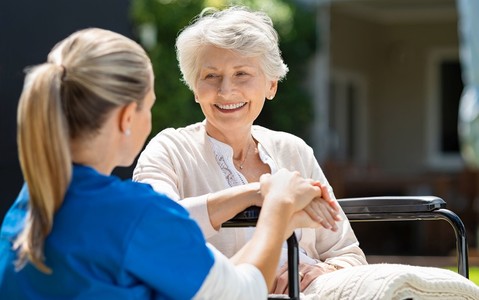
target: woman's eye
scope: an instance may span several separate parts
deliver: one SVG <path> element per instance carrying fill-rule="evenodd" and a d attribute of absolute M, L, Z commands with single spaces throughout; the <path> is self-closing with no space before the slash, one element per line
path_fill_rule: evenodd
<path fill-rule="evenodd" d="M 207 74 L 205 77 L 205 79 L 214 78 L 219 77 L 215 74 Z"/>

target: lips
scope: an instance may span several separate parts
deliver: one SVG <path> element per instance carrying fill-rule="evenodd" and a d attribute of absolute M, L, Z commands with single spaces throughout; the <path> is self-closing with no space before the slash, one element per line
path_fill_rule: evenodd
<path fill-rule="evenodd" d="M 242 107 L 246 105 L 246 102 L 240 102 L 242 103 L 228 104 L 215 104 L 215 106 L 222 110 L 234 110 Z"/>

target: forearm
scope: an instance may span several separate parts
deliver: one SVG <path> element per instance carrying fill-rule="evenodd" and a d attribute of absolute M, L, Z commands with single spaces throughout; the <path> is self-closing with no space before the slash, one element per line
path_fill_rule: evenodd
<path fill-rule="evenodd" d="M 281 252 L 281 246 L 287 236 L 291 233 L 288 222 L 292 215 L 291 208 L 286 204 L 282 203 L 274 206 L 263 207 L 253 238 L 239 251 L 235 255 L 232 260 L 235 264 L 248 263 L 254 265 L 260 270 L 264 277 L 269 290 L 273 285 L 279 259 Z"/>
<path fill-rule="evenodd" d="M 215 258 L 215 262 L 208 275 L 203 282 L 202 286 L 193 299 L 229 299 L 233 300 L 238 299 L 266 299 L 267 295 L 267 291 L 263 276 L 259 270 L 254 266 L 250 264 L 233 265 L 224 255 L 210 245 L 210 248 Z"/>
<path fill-rule="evenodd" d="M 230 188 L 210 194 L 208 197 L 207 205 L 208 215 L 212 226 L 217 230 L 221 227 L 222 224 L 235 216 L 235 215 L 249 207 L 257 204 L 261 202 L 261 196 L 259 192 L 259 183 L 257 182 Z"/>

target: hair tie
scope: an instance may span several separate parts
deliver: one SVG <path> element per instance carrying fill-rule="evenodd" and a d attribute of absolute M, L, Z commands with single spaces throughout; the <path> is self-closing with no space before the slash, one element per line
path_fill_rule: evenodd
<path fill-rule="evenodd" d="M 67 71 L 65 66 L 64 65 L 60 65 L 60 66 L 62 69 L 61 81 L 63 82 L 67 74 Z"/>

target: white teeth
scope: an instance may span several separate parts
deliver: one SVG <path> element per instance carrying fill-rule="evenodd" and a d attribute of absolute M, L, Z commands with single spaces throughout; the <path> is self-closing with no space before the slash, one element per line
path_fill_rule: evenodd
<path fill-rule="evenodd" d="M 222 105 L 216 104 L 217 107 L 221 109 L 227 110 L 231 110 L 239 108 L 245 105 L 247 103 L 245 102 L 240 102 L 242 103 L 230 104 L 226 105 Z"/>

